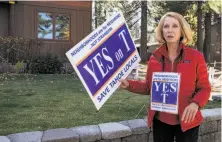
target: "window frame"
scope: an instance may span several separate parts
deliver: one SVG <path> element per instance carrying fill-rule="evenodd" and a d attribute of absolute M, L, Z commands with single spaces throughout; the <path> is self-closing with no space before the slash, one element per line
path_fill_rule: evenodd
<path fill-rule="evenodd" d="M 36 27 L 35 25 L 36 35 L 37 39 L 38 39 L 46 41 L 50 41 L 63 42 L 71 42 L 71 14 L 67 13 L 63 13 L 47 11 L 36 11 L 35 18 L 36 16 Z M 47 13 L 52 14 L 52 39 L 39 38 L 38 35 L 38 27 L 39 23 L 38 16 L 39 13 Z M 63 15 L 68 16 L 69 20 L 69 39 L 65 40 L 60 39 L 56 39 L 56 16 L 59 15 Z"/>

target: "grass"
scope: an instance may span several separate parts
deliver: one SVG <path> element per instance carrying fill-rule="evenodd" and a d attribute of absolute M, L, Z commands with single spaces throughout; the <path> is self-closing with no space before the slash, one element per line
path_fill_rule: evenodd
<path fill-rule="evenodd" d="M 104 105 L 98 112 L 83 86 L 75 75 L 20 75 L 2 74 L 0 77 L 0 135 L 6 135 L 14 133 L 30 131 L 41 131 L 56 128 L 68 128 L 83 125 L 88 125 L 126 120 L 138 118 L 142 118 L 147 115 L 147 111 L 143 105 L 147 106 L 148 96 L 136 95 L 132 93 L 122 90 L 117 91 Z M 219 101 L 215 103 L 210 102 L 205 108 L 211 108 L 220 107 L 220 103 Z M 143 108 L 140 113 L 141 108 Z"/>

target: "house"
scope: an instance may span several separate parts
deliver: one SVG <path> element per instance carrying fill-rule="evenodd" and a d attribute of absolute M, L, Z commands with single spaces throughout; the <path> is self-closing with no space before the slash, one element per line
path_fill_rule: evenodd
<path fill-rule="evenodd" d="M 3 2 L 0 2 L 0 37 L 5 37 L 9 36 L 16 37 L 24 37 L 40 39 L 42 40 L 41 54 L 44 54 L 48 52 L 57 55 L 61 57 L 65 57 L 65 52 L 67 51 L 76 44 L 87 35 L 91 32 L 92 6 L 92 2 L 90 1 L 37 1 L 7 1 Z"/>

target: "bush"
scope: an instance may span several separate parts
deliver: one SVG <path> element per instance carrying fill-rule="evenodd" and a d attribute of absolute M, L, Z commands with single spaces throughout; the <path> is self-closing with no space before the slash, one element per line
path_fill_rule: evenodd
<path fill-rule="evenodd" d="M 42 41 L 38 39 L 32 38 L 18 37 L 14 37 L 8 36 L 10 37 L 0 37 L 0 62 L 16 64 L 17 62 L 24 61 L 25 63 L 29 61 L 32 58 L 39 55 L 39 51 L 42 44 Z"/>
<path fill-rule="evenodd" d="M 61 69 L 63 65 L 61 61 L 59 60 L 58 56 L 50 54 L 49 52 L 46 56 L 41 56 L 36 58 L 31 61 L 29 65 L 29 71 L 30 69 L 31 73 L 37 74 L 36 73 L 44 74 L 48 74 L 61 73 Z"/>

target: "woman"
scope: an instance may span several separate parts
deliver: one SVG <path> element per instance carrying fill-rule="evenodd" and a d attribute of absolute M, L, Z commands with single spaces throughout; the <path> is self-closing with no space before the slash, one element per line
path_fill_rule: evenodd
<path fill-rule="evenodd" d="M 153 124 L 153 132 L 154 142 L 173 142 L 175 136 L 176 142 L 197 142 L 198 138 L 198 134 L 199 126 L 202 123 L 203 119 L 200 109 L 205 106 L 208 101 L 210 95 L 211 89 L 208 79 L 207 67 L 203 55 L 199 51 L 189 48 L 185 44 L 191 41 L 192 35 L 191 29 L 185 19 L 180 14 L 173 12 L 168 12 L 162 17 L 156 30 L 156 37 L 158 41 L 163 44 L 159 48 L 154 51 L 148 62 L 148 67 L 145 80 L 144 82 L 139 81 L 127 80 L 121 80 L 121 84 L 120 87 L 132 92 L 142 94 L 148 95 L 150 92 L 152 80 L 152 74 L 155 72 L 175 72 L 181 74 L 180 80 L 180 84 L 178 100 L 178 114 L 173 114 L 165 112 L 155 111 L 149 107 L 148 114 L 148 125 L 150 128 Z"/>

